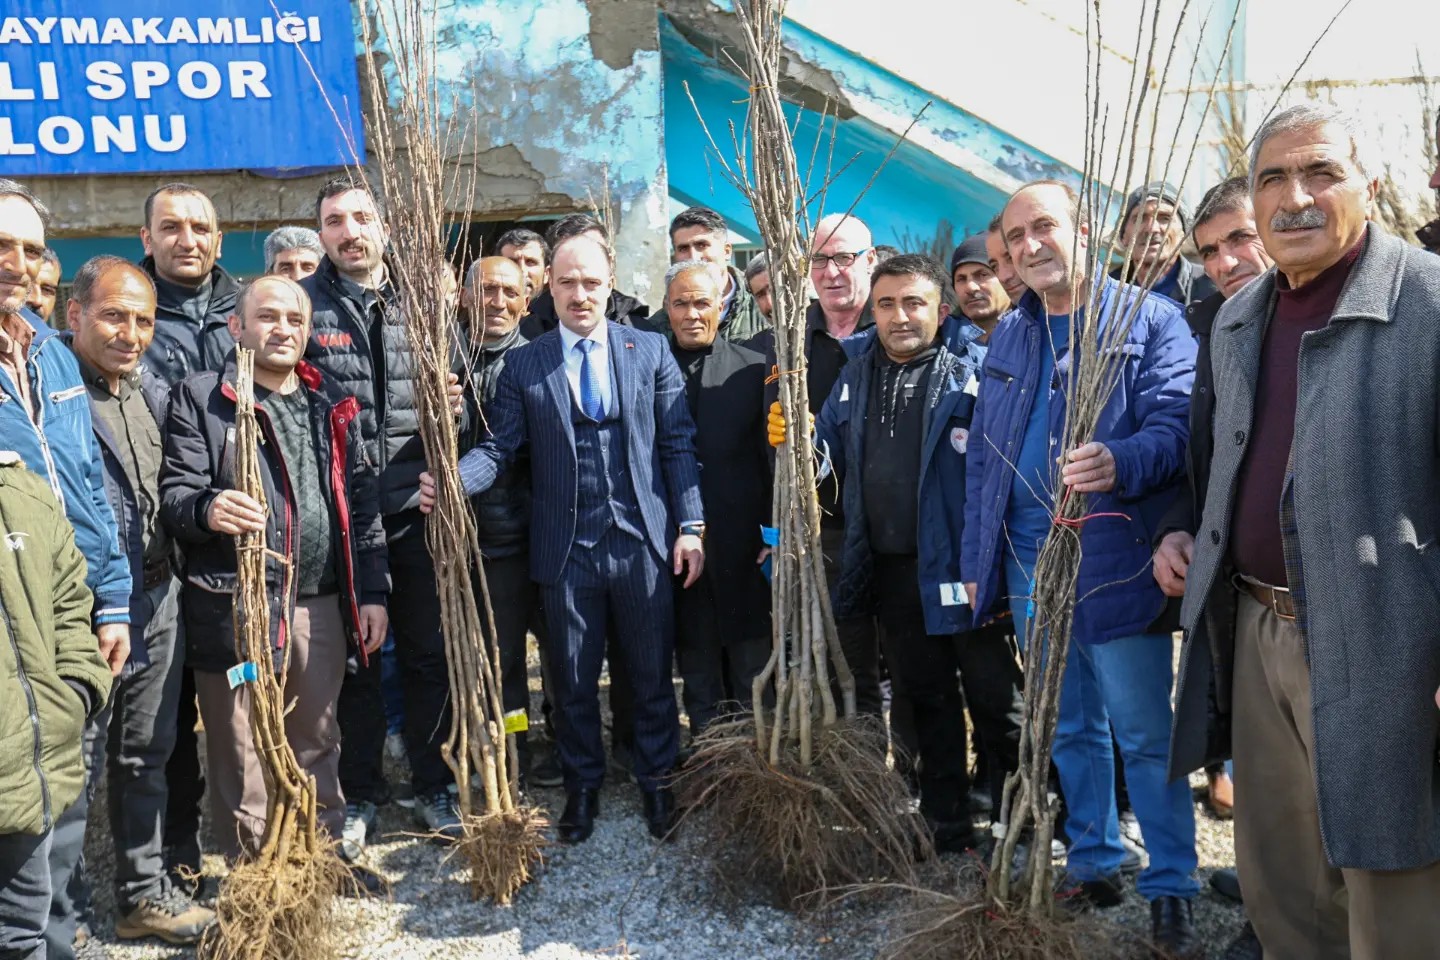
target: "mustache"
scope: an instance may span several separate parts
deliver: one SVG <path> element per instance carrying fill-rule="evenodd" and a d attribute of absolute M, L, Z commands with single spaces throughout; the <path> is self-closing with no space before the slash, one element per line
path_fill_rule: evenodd
<path fill-rule="evenodd" d="M 1297 213 L 1291 213 L 1281 210 L 1276 212 L 1272 217 L 1270 225 L 1273 230 L 1279 231 L 1300 229 L 1317 228 L 1325 226 L 1327 222 L 1327 218 L 1324 212 L 1317 207 L 1312 206 Z"/>

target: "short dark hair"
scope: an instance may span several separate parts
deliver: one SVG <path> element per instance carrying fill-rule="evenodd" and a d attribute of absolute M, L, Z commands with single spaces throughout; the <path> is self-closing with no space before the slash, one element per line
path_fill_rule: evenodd
<path fill-rule="evenodd" d="M 573 213 L 554 221 L 546 230 L 545 239 L 552 251 L 562 241 L 590 231 L 598 231 L 604 238 L 607 245 L 611 242 L 609 232 L 597 218 L 587 213 Z"/>
<path fill-rule="evenodd" d="M 320 211 L 324 201 L 354 190 L 358 190 L 367 194 L 375 202 L 378 212 L 378 203 L 365 181 L 346 175 L 332 178 L 324 183 L 318 191 L 315 203 L 315 215 L 317 224 L 321 223 Z"/>
<path fill-rule="evenodd" d="M 1003 232 L 1003 209 L 995 215 L 989 223 L 985 232 Z"/>
<path fill-rule="evenodd" d="M 677 231 L 688 228 L 697 227 L 702 227 L 711 233 L 720 233 L 728 235 L 728 226 L 722 215 L 710 208 L 702 206 L 692 206 L 682 211 L 673 218 L 669 227 L 669 235 L 672 241 Z"/>
<path fill-rule="evenodd" d="M 533 243 L 539 245 L 542 251 L 544 261 L 548 264 L 550 257 L 550 246 L 540 234 L 532 230 L 524 228 L 512 228 L 501 235 L 496 241 L 493 250 L 498 256 L 505 247 L 510 246 L 521 248 Z"/>
<path fill-rule="evenodd" d="M 48 208 L 27 188 L 19 182 L 6 178 L 0 177 L 0 198 L 11 196 L 19 197 L 31 206 L 42 221 L 42 226 L 48 229 L 51 219 L 51 214 Z"/>
<path fill-rule="evenodd" d="M 80 304 L 82 308 L 89 306 L 92 300 L 94 285 L 100 281 L 106 274 L 115 269 L 124 269 L 143 279 L 146 285 L 154 292 L 154 282 L 147 273 L 131 261 L 119 256 L 104 254 L 93 257 L 84 263 L 77 271 L 72 281 L 70 299 Z"/>
<path fill-rule="evenodd" d="M 1192 235 L 1199 227 L 1213 218 L 1222 214 L 1243 212 L 1251 205 L 1251 193 L 1249 179 L 1245 176 L 1238 176 L 1227 179 L 1212 187 L 1205 193 L 1196 210 L 1194 222 L 1191 228 Z"/>
<path fill-rule="evenodd" d="M 156 188 L 146 197 L 143 208 L 144 226 L 148 229 L 151 222 L 155 200 L 162 195 L 193 195 L 202 197 L 211 205 L 213 213 L 214 205 L 210 197 L 198 187 L 182 181 L 174 181 L 162 185 Z"/>
<path fill-rule="evenodd" d="M 42 262 L 50 263 L 60 267 L 60 260 L 56 251 L 50 247 L 46 247 L 42 254 Z"/>
<path fill-rule="evenodd" d="M 900 277 L 913 276 L 931 281 L 936 287 L 943 303 L 947 296 L 948 280 L 942 267 L 932 258 L 919 254 L 905 254 L 901 253 L 883 260 L 873 270 L 871 279 L 872 287 L 883 277 L 891 276 Z"/>
<path fill-rule="evenodd" d="M 557 257 L 562 247 L 568 243 L 584 235 L 587 231 L 581 231 L 562 238 L 551 247 L 551 262 Z M 615 267 L 615 257 L 613 248 L 608 241 L 595 241 L 591 238 L 586 238 L 596 242 L 605 253 L 609 267 L 613 271 Z"/>

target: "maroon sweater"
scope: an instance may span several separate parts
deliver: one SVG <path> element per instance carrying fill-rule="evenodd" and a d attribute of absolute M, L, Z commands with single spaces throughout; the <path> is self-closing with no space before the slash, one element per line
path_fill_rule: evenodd
<path fill-rule="evenodd" d="M 1294 433 L 1298 393 L 1298 361 L 1302 335 L 1326 326 L 1353 267 L 1365 246 L 1364 238 L 1343 257 L 1308 284 L 1292 290 L 1282 273 L 1276 272 L 1277 299 L 1274 314 L 1265 334 L 1257 380 L 1252 429 L 1233 500 L 1230 554 L 1235 570 L 1273 586 L 1288 586 L 1280 526 L 1280 504 Z"/>

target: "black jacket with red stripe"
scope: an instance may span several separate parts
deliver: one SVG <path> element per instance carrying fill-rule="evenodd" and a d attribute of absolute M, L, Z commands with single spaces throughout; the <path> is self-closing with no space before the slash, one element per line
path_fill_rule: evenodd
<path fill-rule="evenodd" d="M 238 663 L 232 619 L 237 576 L 234 537 L 209 530 L 205 519 L 209 505 L 222 490 L 235 488 L 235 359 L 232 351 L 222 373 L 201 373 L 185 379 L 172 394 L 160 482 L 161 520 L 185 552 L 182 612 L 186 626 L 187 665 L 198 670 L 221 672 Z M 308 398 L 318 463 L 328 466 L 320 483 L 329 509 L 341 590 L 338 595 L 348 639 L 359 650 L 358 606 L 385 603 L 390 587 L 385 533 L 380 514 L 377 475 L 362 439 L 358 402 L 312 364 L 301 362 L 296 371 Z M 294 488 L 273 427 L 263 407 L 255 408 L 263 440 L 259 449 L 269 519 L 265 540 L 272 551 L 296 559 L 297 527 L 303 537 L 304 517 L 297 516 Z M 266 561 L 273 650 L 277 669 L 285 641 L 284 624 L 296 601 L 296 587 L 284 564 L 272 557 Z"/>

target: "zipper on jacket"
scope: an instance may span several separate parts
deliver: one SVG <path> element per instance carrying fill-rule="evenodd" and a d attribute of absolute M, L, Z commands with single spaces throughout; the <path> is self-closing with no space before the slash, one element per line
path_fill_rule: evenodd
<path fill-rule="evenodd" d="M 63 491 L 59 482 L 58 474 L 44 428 L 44 416 L 45 404 L 41 401 L 35 412 L 35 419 L 31 420 L 28 410 L 26 418 L 36 432 L 51 487 L 57 498 L 63 511 L 68 512 Z M 43 398 L 44 394 L 43 374 L 38 361 L 38 353 L 44 346 L 43 342 L 27 359 L 27 365 L 33 365 L 35 374 L 35 392 Z"/>
<path fill-rule="evenodd" d="M 52 826 L 52 818 L 50 790 L 42 765 L 42 737 L 35 695 L 25 670 L 18 641 L 15 636 L 11 620 L 7 612 L 0 608 L 0 617 L 3 617 L 6 633 L 11 643 L 12 651 L 16 661 L 16 674 L 26 697 L 34 737 L 33 764 L 42 792 L 42 820 L 43 829 L 48 831 Z"/>
<path fill-rule="evenodd" d="M 285 520 L 286 554 L 292 559 L 286 573 L 286 595 L 291 616 L 298 602 L 298 581 L 295 576 L 294 566 L 298 565 L 299 553 L 299 537 L 292 524 L 292 502 L 294 498 L 293 487 L 283 453 L 268 413 L 256 402 L 254 409 L 266 441 L 275 452 L 285 490 L 283 495 Z M 283 647 L 289 639 L 285 628 L 289 618 L 283 616 L 279 625 L 279 646 Z M 308 389 L 302 385 L 296 389 Z"/>

